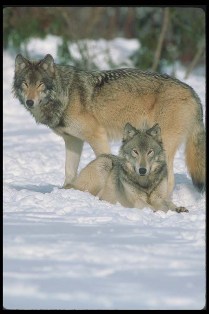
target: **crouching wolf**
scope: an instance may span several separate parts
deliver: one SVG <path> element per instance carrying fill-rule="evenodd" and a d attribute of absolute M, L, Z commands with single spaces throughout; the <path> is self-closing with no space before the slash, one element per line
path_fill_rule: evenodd
<path fill-rule="evenodd" d="M 139 129 L 145 120 L 148 125 L 160 124 L 168 168 L 168 195 L 172 190 L 174 185 L 173 162 L 176 151 L 180 144 L 186 142 L 186 163 L 194 184 L 200 191 L 204 191 L 205 185 L 205 131 L 203 121 L 202 107 L 198 96 L 190 86 L 170 76 L 147 72 L 131 68 L 102 71 L 88 71 L 80 70 L 72 66 L 55 64 L 52 56 L 48 54 L 40 61 L 30 61 L 18 54 L 15 61 L 15 72 L 13 86 L 14 95 L 34 117 L 37 123 L 42 123 L 49 127 L 57 134 L 63 137 L 66 149 L 65 180 L 64 187 L 73 182 L 76 176 L 84 141 L 88 142 L 97 156 L 103 153 L 110 153 L 109 140 L 121 138 L 124 126 L 127 122 Z"/>
<path fill-rule="evenodd" d="M 110 154 L 103 154 L 99 156 L 93 161 L 88 164 L 80 173 L 70 187 L 83 191 L 87 191 L 96 196 L 113 204 L 119 203 L 125 207 L 129 207 L 142 208 L 146 206 L 151 207 L 154 211 L 158 210 L 162 210 L 166 212 L 169 210 L 180 212 L 184 212 L 189 211 L 183 207 L 178 207 L 167 197 L 167 169 L 166 158 L 162 142 L 160 128 L 158 124 L 147 130 L 137 130 L 128 123 L 125 127 L 122 144 L 119 152 L 119 156 L 115 156 Z"/>

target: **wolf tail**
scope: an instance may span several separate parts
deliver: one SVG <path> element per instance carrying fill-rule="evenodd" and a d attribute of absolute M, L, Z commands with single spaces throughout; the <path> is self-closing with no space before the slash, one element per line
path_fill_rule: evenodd
<path fill-rule="evenodd" d="M 206 163 L 205 165 L 206 159 L 206 137 L 204 125 L 202 119 L 198 119 L 196 122 L 192 127 L 187 138 L 186 145 L 185 154 L 187 167 L 192 179 L 194 185 L 198 191 L 203 193 L 205 190 L 205 173 Z"/>

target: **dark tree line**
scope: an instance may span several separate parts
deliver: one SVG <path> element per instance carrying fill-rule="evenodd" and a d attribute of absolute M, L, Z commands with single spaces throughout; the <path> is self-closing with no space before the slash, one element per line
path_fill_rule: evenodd
<path fill-rule="evenodd" d="M 134 64 L 142 69 L 160 70 L 165 63 L 171 64 L 178 60 L 187 66 L 187 76 L 197 64 L 205 63 L 205 13 L 202 8 L 192 7 L 174 7 L 170 6 L 166 7 L 148 7 L 144 6 L 132 7 L 21 7 L 4 7 L 3 14 L 3 42 L 4 48 L 20 49 L 23 43 L 26 46 L 28 40 L 32 37 L 38 37 L 43 38 L 49 34 L 60 36 L 62 39 L 62 47 L 59 48 L 63 58 L 67 58 L 68 54 L 67 45 L 80 39 L 96 39 L 101 38 L 108 39 L 112 39 L 116 37 L 137 38 L 141 44 L 141 48 L 133 56 L 133 60 Z"/>

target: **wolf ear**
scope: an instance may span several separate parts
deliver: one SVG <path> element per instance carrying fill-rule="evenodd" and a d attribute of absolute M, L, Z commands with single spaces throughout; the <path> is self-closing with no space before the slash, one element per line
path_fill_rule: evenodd
<path fill-rule="evenodd" d="M 16 56 L 15 63 L 15 70 L 16 72 L 24 69 L 29 62 L 28 60 L 24 58 L 21 54 L 19 54 Z"/>
<path fill-rule="evenodd" d="M 156 141 L 161 142 L 162 142 L 161 134 L 161 130 L 159 124 L 155 124 L 154 126 L 146 131 L 147 134 L 153 137 Z"/>
<path fill-rule="evenodd" d="M 133 137 L 137 132 L 136 128 L 135 128 L 129 123 L 127 123 L 124 128 L 123 137 L 123 141 L 129 140 L 129 139 L 133 138 Z"/>
<path fill-rule="evenodd" d="M 54 73 L 54 61 L 53 57 L 49 54 L 47 54 L 44 58 L 44 59 L 40 61 L 39 65 L 46 71 L 50 71 L 48 72 Z"/>

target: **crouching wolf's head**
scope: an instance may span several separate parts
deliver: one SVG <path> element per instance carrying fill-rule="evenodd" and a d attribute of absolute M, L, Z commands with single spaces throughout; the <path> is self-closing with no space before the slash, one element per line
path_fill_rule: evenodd
<path fill-rule="evenodd" d="M 128 161 L 129 168 L 140 176 L 146 176 L 154 172 L 158 168 L 165 164 L 165 155 L 162 142 L 161 135 L 161 130 L 158 124 L 155 124 L 152 128 L 145 130 L 138 130 L 128 123 L 127 123 L 124 129 L 123 140 L 122 145 L 120 149 L 119 155 L 124 158 Z"/>

